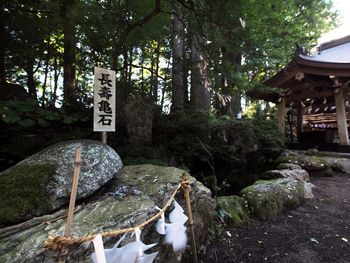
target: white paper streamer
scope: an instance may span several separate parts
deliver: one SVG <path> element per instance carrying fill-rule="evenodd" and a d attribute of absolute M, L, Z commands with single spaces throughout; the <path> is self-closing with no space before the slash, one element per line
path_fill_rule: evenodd
<path fill-rule="evenodd" d="M 93 257 L 93 261 L 96 263 L 106 263 L 106 261 L 104 249 L 102 238 L 103 237 L 99 234 L 93 239 L 93 243 L 95 248 L 95 257 Z"/>

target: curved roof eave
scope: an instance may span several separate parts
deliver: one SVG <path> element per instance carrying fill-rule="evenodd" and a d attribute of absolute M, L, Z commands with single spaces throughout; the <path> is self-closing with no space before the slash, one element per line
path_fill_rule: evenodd
<path fill-rule="evenodd" d="M 316 61 L 309 58 L 305 58 L 301 55 L 300 55 L 293 58 L 291 62 L 285 67 L 272 77 L 264 82 L 264 85 L 275 87 L 282 87 L 284 83 L 294 77 L 296 73 L 301 72 L 309 74 L 319 75 L 324 76 L 328 76 L 332 75 L 342 77 L 350 77 L 350 63 L 327 62 L 321 61 Z"/>

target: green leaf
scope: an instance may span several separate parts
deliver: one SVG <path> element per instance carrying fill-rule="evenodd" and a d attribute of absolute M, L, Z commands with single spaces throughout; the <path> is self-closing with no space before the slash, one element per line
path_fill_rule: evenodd
<path fill-rule="evenodd" d="M 18 122 L 20 126 L 28 128 L 28 127 L 32 127 L 35 126 L 36 123 L 32 120 L 30 119 L 25 119 L 23 120 L 22 120 Z"/>
<path fill-rule="evenodd" d="M 11 110 L 7 110 L 5 114 L 4 112 L 1 117 L 3 118 L 1 118 L 5 123 L 10 124 L 16 123 L 16 122 L 21 120 L 20 116 L 19 116 L 14 112 Z"/>
<path fill-rule="evenodd" d="M 38 124 L 43 127 L 48 127 L 49 125 L 49 123 L 43 119 L 37 119 Z"/>
<path fill-rule="evenodd" d="M 63 123 L 68 124 L 70 124 L 76 121 L 77 119 L 72 117 L 66 116 L 65 116 L 63 120 Z"/>

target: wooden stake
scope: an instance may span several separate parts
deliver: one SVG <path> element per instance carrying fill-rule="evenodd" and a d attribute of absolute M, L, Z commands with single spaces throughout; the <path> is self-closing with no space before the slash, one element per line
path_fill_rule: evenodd
<path fill-rule="evenodd" d="M 184 188 L 183 186 L 184 191 L 184 195 L 186 200 L 186 206 L 188 217 L 189 226 L 191 234 L 191 244 L 192 250 L 194 257 L 194 263 L 198 263 L 197 251 L 196 247 L 195 236 L 194 225 L 193 221 L 191 205 L 190 200 L 190 196 L 189 191 L 190 193 L 190 187 L 188 182 Z M 183 179 L 182 177 L 183 182 L 186 181 L 188 181 L 188 177 L 187 175 L 183 175 Z"/>
<path fill-rule="evenodd" d="M 76 149 L 75 153 L 74 168 L 74 173 L 73 177 L 72 184 L 70 199 L 66 224 L 65 231 L 65 236 L 70 238 L 71 234 L 71 229 L 73 220 L 73 216 L 75 205 L 77 190 L 80 172 L 81 160 L 81 148 L 80 146 Z"/>
<path fill-rule="evenodd" d="M 102 143 L 107 144 L 107 132 L 101 132 L 101 139 Z"/>
<path fill-rule="evenodd" d="M 65 230 L 65 234 L 66 238 L 71 236 L 71 231 L 73 219 L 77 190 L 79 178 L 81 162 L 81 150 L 80 146 L 78 146 L 75 152 L 74 169 L 71 191 L 70 200 L 68 211 L 66 225 Z M 65 258 L 64 260 L 63 256 L 59 256 L 58 261 L 60 263 L 65 263 Z"/>

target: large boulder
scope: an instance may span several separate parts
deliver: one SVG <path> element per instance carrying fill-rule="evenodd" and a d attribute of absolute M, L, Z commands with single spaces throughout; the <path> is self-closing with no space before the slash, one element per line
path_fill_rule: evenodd
<path fill-rule="evenodd" d="M 280 178 L 282 179 L 270 180 L 261 180 L 257 181 L 252 185 L 245 188 L 240 192 L 240 196 L 247 201 L 251 214 L 257 218 L 264 221 L 273 220 L 281 213 L 289 209 L 294 209 L 304 202 L 305 181 L 290 178 Z"/>
<path fill-rule="evenodd" d="M 82 162 L 77 195 L 77 200 L 88 197 L 102 186 L 112 179 L 115 174 L 122 168 L 122 161 L 116 152 L 110 147 L 97 141 L 81 140 L 79 141 L 69 141 L 56 144 L 45 149 L 27 158 L 16 165 L 0 173 L 0 226 L 8 225 L 20 222 L 28 219 L 34 216 L 39 216 L 56 210 L 62 206 L 68 204 L 71 188 L 72 179 L 74 168 L 74 157 L 76 148 L 81 145 L 81 154 Z"/>
<path fill-rule="evenodd" d="M 308 181 L 309 181 L 309 175 L 307 171 L 303 169 L 283 169 L 281 170 L 269 170 L 264 173 L 259 177 L 262 179 L 269 180 L 269 179 L 288 178 L 293 178 L 297 180 Z"/>
<path fill-rule="evenodd" d="M 348 158 L 334 157 L 330 157 L 324 156 L 326 157 L 321 157 L 321 158 L 329 163 L 330 163 L 331 166 L 333 171 L 338 173 L 349 174 L 350 174 L 350 159 Z"/>
<path fill-rule="evenodd" d="M 307 155 L 301 152 L 286 151 L 280 156 L 279 157 L 276 161 L 278 165 L 281 163 L 290 163 L 298 165 L 303 169 L 304 169 L 310 173 L 310 175 L 315 176 L 332 176 L 333 174 L 332 168 L 329 162 L 322 158 L 318 156 L 312 155 Z"/>
<path fill-rule="evenodd" d="M 165 204 L 177 186 L 184 171 L 176 168 L 151 165 L 137 165 L 133 166 L 125 166 L 119 174 L 112 181 L 107 193 L 95 196 L 93 201 L 82 207 L 75 213 L 72 229 L 73 237 L 81 237 L 90 234 L 109 231 L 119 228 L 124 228 L 134 226 L 143 222 L 157 212 L 156 206 L 161 207 Z M 0 229 L 0 262 L 57 262 L 57 256 L 52 252 L 43 249 L 43 244 L 49 235 L 60 236 L 64 235 L 65 219 L 60 216 L 66 212 L 65 211 L 29 220 L 21 224 L 4 229 Z M 197 249 L 203 249 L 208 241 L 212 222 L 215 217 L 215 203 L 211 196 L 211 191 L 190 176 L 191 194 L 191 201 L 196 237 Z M 162 237 L 155 232 L 155 222 L 144 227 L 142 234 L 142 240 L 146 243 L 158 242 L 155 251 L 161 251 L 155 262 L 178 262 L 182 258 L 173 253 L 169 247 L 162 245 Z M 92 242 L 87 242 L 79 246 L 75 247 L 65 256 L 66 262 L 91 262 L 90 256 L 93 251 Z M 186 211 L 184 198 L 181 189 L 175 198 Z M 111 247 L 119 237 L 105 238 L 104 243 L 106 248 Z M 135 239 L 128 236 L 126 242 Z M 183 261 L 189 253 L 182 257 Z"/>

